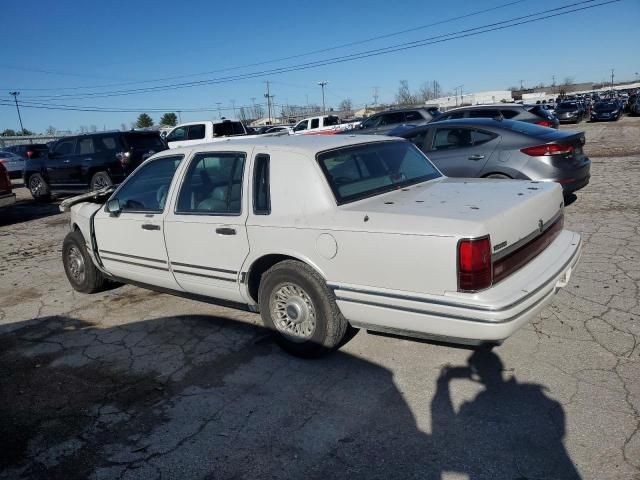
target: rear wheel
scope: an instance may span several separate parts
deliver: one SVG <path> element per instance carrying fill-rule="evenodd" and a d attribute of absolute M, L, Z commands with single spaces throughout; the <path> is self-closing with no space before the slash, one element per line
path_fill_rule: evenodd
<path fill-rule="evenodd" d="M 113 183 L 109 175 L 105 172 L 98 172 L 93 175 L 91 182 L 91 190 L 99 190 L 111 186 Z"/>
<path fill-rule="evenodd" d="M 277 334 L 276 341 L 285 350 L 294 355 L 307 358 L 320 356 L 340 346 L 344 340 L 349 338 L 350 330 L 349 324 L 337 307 L 333 293 L 327 286 L 323 278 L 311 267 L 301 262 L 293 260 L 287 260 L 277 264 L 263 274 L 258 293 L 261 317 L 266 326 Z"/>
<path fill-rule="evenodd" d="M 27 186 L 32 196 L 36 200 L 41 201 L 45 201 L 50 199 L 50 190 L 49 186 L 41 174 L 36 173 L 29 177 Z"/>
<path fill-rule="evenodd" d="M 93 293 L 102 289 L 106 282 L 104 275 L 97 269 L 87 251 L 83 235 L 78 230 L 67 234 L 64 240 L 62 252 L 63 258 L 63 264 L 66 275 L 72 287 L 76 290 L 83 293 Z"/>

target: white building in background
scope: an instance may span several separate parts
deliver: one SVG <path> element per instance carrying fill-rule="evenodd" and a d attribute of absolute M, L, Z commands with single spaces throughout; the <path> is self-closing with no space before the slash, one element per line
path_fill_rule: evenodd
<path fill-rule="evenodd" d="M 504 102 L 513 102 L 514 100 L 510 90 L 499 90 L 497 91 L 490 91 L 470 93 L 464 93 L 461 95 L 452 95 L 435 99 L 429 101 L 430 104 L 438 104 L 440 108 L 452 108 L 457 106 L 466 105 L 489 104 Z"/>

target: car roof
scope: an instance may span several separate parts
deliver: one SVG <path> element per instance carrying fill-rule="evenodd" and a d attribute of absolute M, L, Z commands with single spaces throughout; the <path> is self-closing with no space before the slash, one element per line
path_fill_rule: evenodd
<path fill-rule="evenodd" d="M 452 112 L 463 110 L 473 109 L 494 108 L 499 108 L 503 109 L 512 108 L 518 108 L 516 109 L 524 108 L 529 105 L 520 104 L 502 103 L 495 104 L 482 104 L 466 106 L 458 107 L 443 112 L 443 114 L 448 114 Z"/>
<path fill-rule="evenodd" d="M 232 150 L 247 151 L 256 147 L 290 151 L 307 155 L 314 155 L 322 151 L 354 145 L 370 143 L 378 143 L 394 140 L 390 137 L 385 136 L 355 135 L 346 134 L 341 135 L 292 135 L 269 137 L 260 136 L 252 138 L 233 137 L 220 141 L 209 143 L 203 143 L 191 146 L 177 148 L 163 151 L 161 156 L 180 154 L 189 155 L 194 152 L 219 151 L 228 151 Z"/>

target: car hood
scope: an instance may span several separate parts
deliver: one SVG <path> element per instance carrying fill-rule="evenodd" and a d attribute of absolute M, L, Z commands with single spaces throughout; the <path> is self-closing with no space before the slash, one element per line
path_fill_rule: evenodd
<path fill-rule="evenodd" d="M 339 207 L 343 214 L 350 217 L 350 224 L 360 224 L 362 229 L 407 234 L 466 237 L 479 237 L 490 234 L 493 245 L 505 243 L 510 245 L 529 235 L 556 217 L 564 205 L 561 186 L 553 182 L 539 182 L 522 180 L 444 178 L 424 183 Z"/>

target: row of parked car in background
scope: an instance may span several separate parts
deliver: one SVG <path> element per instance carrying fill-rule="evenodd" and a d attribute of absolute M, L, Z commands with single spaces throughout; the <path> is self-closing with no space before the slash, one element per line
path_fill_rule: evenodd
<path fill-rule="evenodd" d="M 567 194 L 583 187 L 589 182 L 590 161 L 583 153 L 585 138 L 582 133 L 557 131 L 559 123 L 618 119 L 626 112 L 640 116 L 640 96 L 633 92 L 590 93 L 559 97 L 531 105 L 512 103 L 464 106 L 441 112 L 434 106 L 394 109 L 376 113 L 360 121 L 345 122 L 333 114 L 306 118 L 293 125 L 269 125 L 256 128 L 248 127 L 238 120 L 225 119 L 183 123 L 162 134 L 156 131 L 143 130 L 99 132 L 62 138 L 49 144 L 39 143 L 9 146 L 0 150 L 0 163 L 10 179 L 23 178 L 25 185 L 36 200 L 48 200 L 52 194 L 68 194 L 104 188 L 121 182 L 147 158 L 163 150 L 205 143 L 262 136 L 348 134 L 368 134 L 396 136 L 408 139 L 427 155 L 444 174 L 453 177 L 485 177 L 557 181 Z M 11 201 L 4 190 L 4 204 Z"/>

